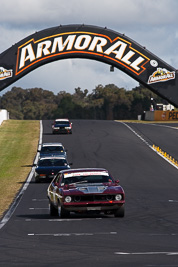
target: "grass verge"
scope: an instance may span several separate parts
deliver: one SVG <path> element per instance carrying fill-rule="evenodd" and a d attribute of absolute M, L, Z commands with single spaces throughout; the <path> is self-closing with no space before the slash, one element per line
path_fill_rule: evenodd
<path fill-rule="evenodd" d="M 4 121 L 0 127 L 0 217 L 2 217 L 4 213 L 9 207 L 12 202 L 23 185 L 30 171 L 37 151 L 40 131 L 40 121 L 20 120 L 8 120 Z"/>

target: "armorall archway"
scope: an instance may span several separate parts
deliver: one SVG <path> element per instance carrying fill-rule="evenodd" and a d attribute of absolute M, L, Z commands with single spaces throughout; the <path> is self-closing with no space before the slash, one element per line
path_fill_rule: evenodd
<path fill-rule="evenodd" d="M 82 25 L 68 25 L 64 26 L 60 26 L 47 29 L 37 32 L 20 41 L 2 53 L 0 55 L 0 91 L 24 76 L 36 68 L 37 68 L 44 64 L 57 60 L 72 58 L 83 58 L 97 60 L 113 66 L 124 72 L 155 93 L 159 95 L 170 103 L 178 107 L 178 81 L 176 69 L 169 65 L 140 45 L 123 34 L 104 28 L 94 26 Z"/>

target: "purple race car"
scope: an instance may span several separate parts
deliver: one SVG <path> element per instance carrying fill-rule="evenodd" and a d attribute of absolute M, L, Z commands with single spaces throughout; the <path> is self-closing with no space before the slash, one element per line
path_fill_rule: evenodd
<path fill-rule="evenodd" d="M 59 215 L 62 218 L 69 216 L 71 212 L 80 213 L 94 212 L 98 214 L 102 212 L 106 214 L 114 214 L 115 217 L 124 217 L 124 213 L 125 195 L 123 188 L 119 184 L 118 180 L 115 181 L 106 169 L 98 168 L 84 168 L 82 169 L 73 169 L 63 170 L 58 173 L 52 181 L 48 188 L 47 192 L 49 200 L 49 205 L 50 215 L 53 216 Z"/>

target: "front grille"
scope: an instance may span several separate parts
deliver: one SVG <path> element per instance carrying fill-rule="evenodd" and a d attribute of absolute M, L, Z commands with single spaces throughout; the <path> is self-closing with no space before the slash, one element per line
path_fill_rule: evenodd
<path fill-rule="evenodd" d="M 89 202 L 104 201 L 108 201 L 115 200 L 115 195 L 83 195 L 79 196 L 79 195 L 77 196 L 73 196 L 72 199 L 74 202 Z"/>

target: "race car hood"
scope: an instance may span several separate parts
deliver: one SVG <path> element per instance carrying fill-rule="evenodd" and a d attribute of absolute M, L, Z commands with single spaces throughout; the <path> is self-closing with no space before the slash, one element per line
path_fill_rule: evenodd
<path fill-rule="evenodd" d="M 89 184 L 82 185 L 70 185 L 65 188 L 64 193 L 65 194 L 100 194 L 112 194 L 123 193 L 123 190 L 121 186 L 114 186 L 106 184 L 104 184 L 100 183 L 102 184 L 97 184 L 93 185 Z"/>

